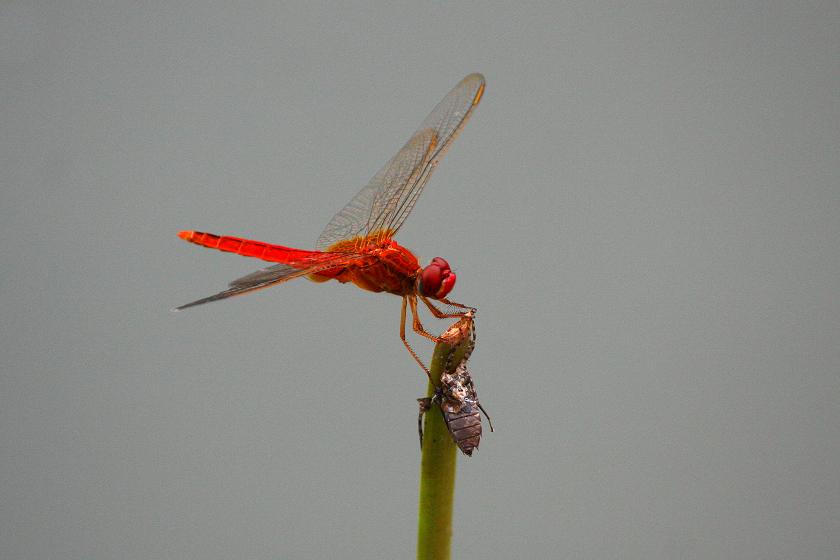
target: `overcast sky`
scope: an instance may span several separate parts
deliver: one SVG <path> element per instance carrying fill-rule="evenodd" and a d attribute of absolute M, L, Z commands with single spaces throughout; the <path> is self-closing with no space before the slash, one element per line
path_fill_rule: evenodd
<path fill-rule="evenodd" d="M 496 428 L 472 458 L 459 457 L 453 558 L 832 559 L 840 548 L 840 158 L 840 8 L 837 2 L 641 2 L 319 4 L 306 2 L 0 2 L 0 317 L 0 556 L 7 559 L 300 558 L 411 558 L 414 553 L 419 463 L 415 402 L 426 382 L 398 338 L 399 299 L 333 283 L 296 282 L 173 315 L 169 308 L 215 292 L 264 263 L 191 246 L 175 236 L 186 228 L 311 249 L 323 226 L 403 143 L 435 104 L 462 76 L 478 70 L 487 76 L 487 95 L 447 155 L 397 238 L 424 261 L 442 255 L 459 276 L 451 297 L 479 308 L 471 371 Z M 431 357 L 431 345 L 413 338 L 421 356 Z M 433 333 L 449 324 L 423 316 Z"/>

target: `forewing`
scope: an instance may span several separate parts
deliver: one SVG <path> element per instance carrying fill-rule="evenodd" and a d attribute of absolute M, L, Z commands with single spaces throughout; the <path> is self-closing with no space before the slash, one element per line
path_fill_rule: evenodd
<path fill-rule="evenodd" d="M 476 73 L 466 77 L 454 87 L 423 121 L 417 131 L 407 143 L 341 211 L 334 216 L 318 239 L 317 246 L 318 250 L 328 250 L 340 241 L 356 238 L 380 238 L 392 236 L 400 227 L 409 214 L 435 167 L 468 120 L 483 94 L 485 83 L 483 76 Z"/>
<path fill-rule="evenodd" d="M 360 255 L 353 255 L 333 253 L 326 255 L 317 262 L 313 262 L 303 268 L 298 268 L 285 264 L 277 264 L 257 271 L 237 279 L 229 283 L 230 288 L 218 293 L 175 308 L 173 311 L 177 311 L 247 293 L 261 289 L 296 278 L 312 274 L 350 262 L 364 257 Z"/>
<path fill-rule="evenodd" d="M 393 214 L 399 201 L 395 196 L 399 194 L 403 186 L 415 181 L 430 159 L 436 146 L 436 138 L 432 130 L 423 130 L 415 134 L 399 151 L 342 210 L 335 215 L 318 238 L 316 249 L 323 251 L 344 249 L 349 250 L 356 250 L 364 238 L 381 227 L 380 218 Z M 350 246 L 335 247 L 336 243 L 358 237 L 360 243 Z"/>
<path fill-rule="evenodd" d="M 421 124 L 419 130 L 429 129 L 435 132 L 437 139 L 437 145 L 427 164 L 414 182 L 406 185 L 399 195 L 400 202 L 393 213 L 384 222 L 384 228 L 393 233 L 398 231 L 412 209 L 433 171 L 463 128 L 481 99 L 485 88 L 485 80 L 481 74 L 475 73 L 467 76 L 444 97 Z"/>

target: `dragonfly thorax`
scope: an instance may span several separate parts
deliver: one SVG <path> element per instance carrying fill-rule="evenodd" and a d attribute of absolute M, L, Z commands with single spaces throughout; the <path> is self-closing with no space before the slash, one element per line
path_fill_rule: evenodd
<path fill-rule="evenodd" d="M 418 277 L 418 291 L 424 296 L 437 299 L 445 298 L 448 293 L 453 289 L 456 281 L 456 275 L 451 270 L 447 261 L 439 257 L 434 257 L 428 266 L 422 269 Z"/>

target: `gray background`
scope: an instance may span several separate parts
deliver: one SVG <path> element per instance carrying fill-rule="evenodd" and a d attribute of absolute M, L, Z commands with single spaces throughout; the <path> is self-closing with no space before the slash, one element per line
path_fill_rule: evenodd
<path fill-rule="evenodd" d="M 299 282 L 176 315 L 168 308 L 214 292 L 261 263 L 192 247 L 174 236 L 181 229 L 198 229 L 310 248 L 326 222 L 404 142 L 427 112 L 464 74 L 481 70 L 489 80 L 486 98 L 430 183 L 398 239 L 423 258 L 444 255 L 458 271 L 456 299 L 479 306 L 478 347 L 471 362 L 480 394 L 498 427 L 472 459 L 459 461 L 454 547 L 456 558 L 836 558 L 840 547 L 840 169 L 838 165 L 840 13 L 837 2 L 571 3 L 541 5 L 284 5 L 274 2 L 61 2 L 0 3 L 0 116 L 2 375 L 0 379 L 0 557 L 11 559 L 288 558 L 410 558 L 414 553 L 418 467 L 414 401 L 426 383 L 398 340 L 399 299 L 343 286 Z"/>

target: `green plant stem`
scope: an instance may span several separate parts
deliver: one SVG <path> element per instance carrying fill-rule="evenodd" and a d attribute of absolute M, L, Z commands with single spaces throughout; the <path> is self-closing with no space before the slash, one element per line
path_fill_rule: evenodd
<path fill-rule="evenodd" d="M 452 521 L 456 468 L 456 446 L 447 428 L 439 407 L 434 406 L 425 414 L 420 484 L 417 553 L 417 560 L 448 560 L 450 556 L 450 547 L 452 532 Z M 466 340 L 454 347 L 441 342 L 436 345 L 430 368 L 432 379 L 439 380 L 450 353 L 455 352 L 449 363 L 458 364 L 470 341 Z M 430 381 L 428 385 L 427 396 L 431 397 L 435 391 L 435 385 Z"/>

